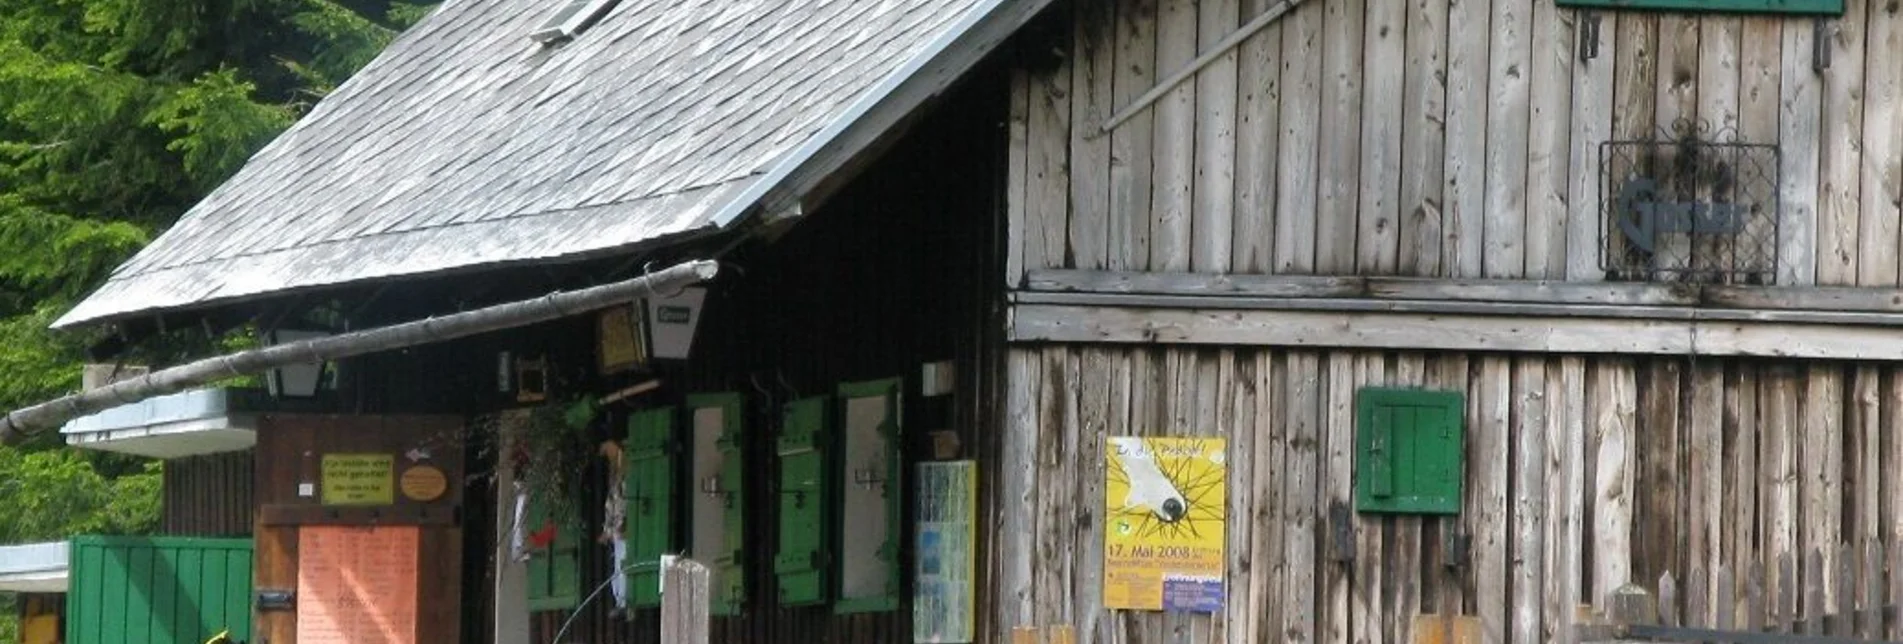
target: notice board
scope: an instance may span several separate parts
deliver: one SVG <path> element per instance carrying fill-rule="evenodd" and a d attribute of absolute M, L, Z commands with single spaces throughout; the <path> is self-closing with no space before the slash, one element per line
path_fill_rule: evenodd
<path fill-rule="evenodd" d="M 298 562 L 296 640 L 297 644 L 414 644 L 417 640 L 419 527 L 413 526 L 303 526 L 298 535 Z"/>
<path fill-rule="evenodd" d="M 1103 601 L 1105 608 L 1196 613 L 1220 613 L 1225 606 L 1226 464 L 1224 440 L 1217 438 L 1170 438 L 1110 437 L 1107 444 Z"/>

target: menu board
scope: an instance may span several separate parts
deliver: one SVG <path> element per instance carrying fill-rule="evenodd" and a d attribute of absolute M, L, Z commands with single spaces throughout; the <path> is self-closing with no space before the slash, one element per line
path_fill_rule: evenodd
<path fill-rule="evenodd" d="M 415 644 L 417 640 L 419 527 L 411 526 L 350 527 L 346 526 L 305 526 L 299 530 L 296 641 L 300 644 Z"/>

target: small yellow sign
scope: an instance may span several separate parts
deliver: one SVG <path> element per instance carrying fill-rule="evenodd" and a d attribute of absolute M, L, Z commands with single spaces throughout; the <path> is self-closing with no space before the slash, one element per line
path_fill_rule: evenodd
<path fill-rule="evenodd" d="M 325 454 L 322 461 L 321 500 L 324 505 L 391 505 L 394 501 L 394 454 Z"/>
<path fill-rule="evenodd" d="M 442 470 L 430 465 L 418 465 L 403 471 L 398 483 L 405 497 L 418 502 L 430 502 L 442 498 L 447 491 L 447 478 Z"/>
<path fill-rule="evenodd" d="M 1197 613 L 1219 613 L 1225 604 L 1224 561 L 1226 518 L 1226 462 L 1222 438 L 1165 438 L 1111 437 L 1106 444 L 1107 467 L 1103 596 L 1106 608 Z"/>

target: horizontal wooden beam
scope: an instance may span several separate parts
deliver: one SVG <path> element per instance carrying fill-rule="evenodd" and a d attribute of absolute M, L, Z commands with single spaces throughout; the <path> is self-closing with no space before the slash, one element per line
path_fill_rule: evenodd
<path fill-rule="evenodd" d="M 1157 308 L 1099 305 L 1018 303 L 1012 307 L 1008 335 L 1013 342 L 1148 343 L 1247 346 L 1367 348 L 1380 349 L 1788 357 L 1792 358 L 1903 361 L 1903 329 L 1866 325 L 1614 317 L 1541 317 L 1432 312 Z"/>
<path fill-rule="evenodd" d="M 1886 288 L 1707 285 L 1687 283 L 1594 283 L 1530 280 L 1456 280 L 1398 277 L 1358 277 L 1239 275 L 1062 270 L 1036 270 L 1029 273 L 1025 288 L 1034 292 L 1171 295 L 1176 296 L 1256 296 L 1298 298 L 1360 298 L 1380 300 L 1413 300 L 1641 306 L 1664 306 L 1773 311 L 1823 311 L 1903 314 L 1903 290 Z"/>
<path fill-rule="evenodd" d="M 1903 327 L 1903 313 L 1803 310 L 1706 308 L 1695 306 L 1588 304 L 1555 304 L 1524 301 L 1497 301 L 1462 299 L 1413 299 L 1228 296 L 1171 296 L 1167 295 L 1017 292 L 1010 297 L 1016 303 L 1167 309 L 1309 311 L 1446 314 L 1543 318 L 1605 318 L 1837 324 Z"/>

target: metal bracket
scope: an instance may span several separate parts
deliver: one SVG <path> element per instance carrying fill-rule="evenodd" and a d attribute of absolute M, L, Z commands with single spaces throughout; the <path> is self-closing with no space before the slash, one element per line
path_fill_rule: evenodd
<path fill-rule="evenodd" d="M 1586 11 L 1579 14 L 1578 53 L 1580 62 L 1587 62 L 1596 59 L 1599 55 L 1600 48 L 1601 20 L 1598 12 Z"/>
<path fill-rule="evenodd" d="M 1454 528 L 1450 527 L 1443 542 L 1443 563 L 1445 567 L 1455 569 L 1464 568 L 1468 566 L 1470 560 L 1471 542 L 1471 535 Z"/>
<path fill-rule="evenodd" d="M 1332 501 L 1329 508 L 1329 516 L 1331 540 L 1329 556 L 1331 561 L 1347 563 L 1354 561 L 1356 556 L 1354 516 L 1347 505 L 1339 501 Z"/>
<path fill-rule="evenodd" d="M 1831 44 L 1831 32 L 1827 18 L 1820 17 L 1814 19 L 1813 50 L 1813 71 L 1820 73 L 1830 68 L 1831 64 L 1832 49 Z"/>

